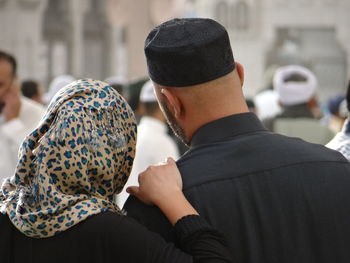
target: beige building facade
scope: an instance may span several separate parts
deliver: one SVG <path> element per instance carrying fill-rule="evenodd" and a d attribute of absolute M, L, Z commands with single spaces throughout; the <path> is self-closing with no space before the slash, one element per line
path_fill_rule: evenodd
<path fill-rule="evenodd" d="M 348 13 L 350 6 L 350 0 L 174 0 L 4 0 L 0 0 L 0 49 L 13 53 L 17 57 L 19 64 L 19 76 L 23 79 L 32 77 L 47 85 L 53 77 L 62 74 L 71 74 L 77 78 L 86 77 L 101 79 L 117 75 L 132 81 L 147 75 L 146 65 L 143 53 L 143 44 L 148 31 L 157 24 L 172 17 L 181 16 L 190 17 L 197 16 L 214 18 L 222 23 L 229 31 L 231 42 L 236 60 L 240 61 L 246 68 L 246 77 L 245 92 L 249 97 L 266 86 L 264 75 L 267 69 L 276 66 L 295 63 L 305 65 L 315 72 L 319 80 L 319 99 L 324 100 L 332 94 L 343 92 L 349 75 L 348 64 L 350 60 L 350 17 Z"/>
<path fill-rule="evenodd" d="M 348 64 L 350 60 L 350 17 L 348 13 L 350 6 L 350 0 L 216 0 L 198 0 L 196 4 L 196 9 L 199 15 L 213 18 L 221 22 L 229 30 L 231 42 L 236 59 L 244 64 L 246 71 L 246 83 L 245 87 L 247 95 L 252 95 L 261 89 L 266 88 L 264 74 L 268 68 L 289 64 L 301 64 L 307 66 L 317 75 L 319 82 L 319 98 L 323 101 L 331 95 L 344 92 L 349 73 Z"/>

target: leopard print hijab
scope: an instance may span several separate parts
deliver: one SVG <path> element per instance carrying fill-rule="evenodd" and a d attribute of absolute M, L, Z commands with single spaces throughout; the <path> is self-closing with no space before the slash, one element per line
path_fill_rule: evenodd
<path fill-rule="evenodd" d="M 102 82 L 93 80 L 79 80 L 63 88 L 52 100 L 46 113 L 38 127 L 25 139 L 21 147 L 18 165 L 14 176 L 5 180 L 0 190 L 0 211 L 7 214 L 12 222 L 21 232 L 30 237 L 41 238 L 54 236 L 93 215 L 106 211 L 120 212 L 119 208 L 113 203 L 113 195 L 121 191 L 130 173 L 135 152 L 136 136 L 136 123 L 133 112 L 127 103 L 113 88 Z"/>

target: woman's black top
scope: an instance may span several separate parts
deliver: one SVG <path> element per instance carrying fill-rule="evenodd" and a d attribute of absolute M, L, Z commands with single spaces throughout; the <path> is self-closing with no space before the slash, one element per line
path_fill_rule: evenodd
<path fill-rule="evenodd" d="M 56 236 L 42 239 L 30 238 L 18 231 L 6 215 L 0 214 L 0 263 L 7 263 L 33 263 L 43 263 L 58 262 L 63 263 L 92 262 L 96 263 L 100 262 L 107 263 L 112 262 L 145 263 L 150 262 L 154 263 L 163 262 L 169 263 L 204 262 L 208 263 L 225 262 L 232 262 L 225 240 L 216 230 L 211 227 L 199 216 L 185 216 L 175 224 L 174 230 L 181 246 L 182 250 L 178 249 L 171 243 L 167 243 L 158 235 L 150 231 L 129 217 L 107 212 L 93 216 Z"/>

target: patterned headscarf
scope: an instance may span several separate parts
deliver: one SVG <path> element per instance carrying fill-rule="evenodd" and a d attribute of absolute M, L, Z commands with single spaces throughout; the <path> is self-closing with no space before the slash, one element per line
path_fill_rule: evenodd
<path fill-rule="evenodd" d="M 24 141 L 20 150 L 19 160 L 15 175 L 4 182 L 0 191 L 0 211 L 7 214 L 12 222 L 21 232 L 30 237 L 42 238 L 54 236 L 93 215 L 106 211 L 120 212 L 119 208 L 113 203 L 113 195 L 121 191 L 130 173 L 135 152 L 136 134 L 136 123 L 133 112 L 127 103 L 113 88 L 102 82 L 93 80 L 79 80 L 63 88 L 53 99 L 38 128 L 33 131 Z"/>

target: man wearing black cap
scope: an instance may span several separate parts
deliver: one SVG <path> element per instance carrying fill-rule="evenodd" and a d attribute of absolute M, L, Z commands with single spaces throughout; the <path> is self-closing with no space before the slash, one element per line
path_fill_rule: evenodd
<path fill-rule="evenodd" d="M 145 50 L 150 78 L 154 82 L 156 94 L 163 111 L 176 134 L 191 147 L 189 151 L 181 157 L 177 164 L 183 179 L 183 190 L 187 198 L 204 217 L 227 236 L 235 262 L 350 262 L 350 251 L 347 247 L 350 243 L 350 165 L 343 156 L 320 145 L 311 144 L 295 138 L 290 138 L 267 131 L 253 113 L 249 113 L 242 91 L 244 76 L 243 66 L 234 61 L 227 32 L 221 25 L 211 19 L 174 19 L 157 27 L 150 32 L 145 43 Z M 131 196 L 124 207 L 129 215 L 140 221 L 150 229 L 159 233 L 169 240 L 173 239 L 170 226 L 160 212 L 154 207 L 144 205 Z"/>

